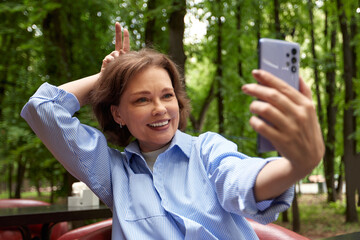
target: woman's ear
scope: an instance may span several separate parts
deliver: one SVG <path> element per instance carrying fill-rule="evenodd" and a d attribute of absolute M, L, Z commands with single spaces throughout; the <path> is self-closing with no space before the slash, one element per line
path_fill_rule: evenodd
<path fill-rule="evenodd" d="M 111 113 L 115 122 L 121 125 L 124 125 L 124 123 L 120 115 L 119 106 L 113 105 L 112 104 L 110 108 L 111 112 Z"/>

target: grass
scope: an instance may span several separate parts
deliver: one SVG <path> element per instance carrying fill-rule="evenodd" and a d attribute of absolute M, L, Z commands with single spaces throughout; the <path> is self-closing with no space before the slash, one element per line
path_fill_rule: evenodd
<path fill-rule="evenodd" d="M 21 194 L 21 198 L 26 199 L 33 199 L 40 200 L 46 202 L 50 202 L 50 192 L 42 192 L 40 198 L 37 194 L 37 192 L 30 191 L 28 192 L 22 192 Z M 9 193 L 7 192 L 1 192 L 0 195 L 0 199 L 4 199 L 9 198 Z"/>
<path fill-rule="evenodd" d="M 301 225 L 300 228 L 300 234 L 314 240 L 321 239 L 338 235 L 347 233 L 358 232 L 360 229 L 360 223 L 345 223 L 345 202 L 344 200 L 329 204 L 326 201 L 326 194 L 318 195 L 313 195 L 305 194 L 298 197 L 299 208 Z M 285 227 L 289 229 L 292 229 L 291 223 L 282 223 L 281 218 L 275 223 Z M 359 215 L 360 220 L 360 207 L 358 211 Z"/>

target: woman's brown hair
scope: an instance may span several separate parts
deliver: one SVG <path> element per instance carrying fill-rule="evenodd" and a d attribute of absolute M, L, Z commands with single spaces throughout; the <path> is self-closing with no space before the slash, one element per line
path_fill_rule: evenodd
<path fill-rule="evenodd" d="M 165 69 L 169 74 L 179 105 L 180 116 L 178 129 L 183 130 L 186 128 L 187 120 L 190 110 L 190 103 L 188 99 L 178 70 L 175 64 L 165 55 L 150 49 L 143 49 L 139 51 L 132 51 L 121 55 L 111 62 L 102 73 L 90 96 L 90 102 L 93 108 L 94 113 L 99 123 L 102 130 L 107 137 L 108 141 L 114 144 L 125 147 L 131 141 L 133 137 L 126 126 L 120 128 L 119 124 L 115 122 L 111 113 L 111 105 L 119 105 L 121 97 L 129 81 L 138 73 L 150 67 L 159 67 Z"/>

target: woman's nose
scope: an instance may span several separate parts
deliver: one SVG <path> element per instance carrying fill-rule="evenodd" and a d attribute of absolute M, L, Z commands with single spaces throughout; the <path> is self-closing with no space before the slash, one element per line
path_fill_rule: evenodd
<path fill-rule="evenodd" d="M 154 116 L 157 115 L 162 115 L 166 113 L 167 111 L 166 106 L 159 100 L 155 101 L 154 104 L 152 113 Z"/>

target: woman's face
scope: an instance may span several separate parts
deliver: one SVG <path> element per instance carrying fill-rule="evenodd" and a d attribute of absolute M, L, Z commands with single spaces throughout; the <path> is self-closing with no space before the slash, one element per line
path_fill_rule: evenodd
<path fill-rule="evenodd" d="M 116 122 L 127 126 L 131 133 L 139 142 L 141 151 L 148 152 L 156 150 L 164 146 L 171 141 L 179 125 L 179 109 L 178 102 L 172 84 L 171 80 L 168 74 L 164 69 L 157 67 L 150 67 L 135 75 L 128 83 L 120 99 L 120 104 L 111 108 L 112 114 Z"/>

